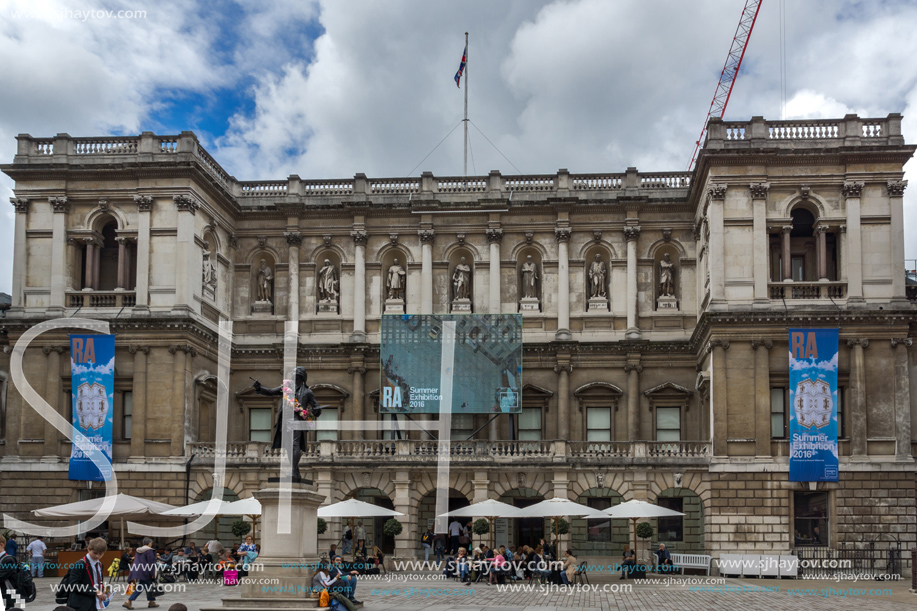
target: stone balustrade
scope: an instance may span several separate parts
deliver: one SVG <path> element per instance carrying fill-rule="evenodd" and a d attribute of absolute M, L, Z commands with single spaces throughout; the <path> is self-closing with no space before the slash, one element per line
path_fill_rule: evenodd
<path fill-rule="evenodd" d="M 717 118 L 711 119 L 708 125 L 707 137 L 704 148 L 709 150 L 747 148 L 825 148 L 885 145 L 904 145 L 904 140 L 901 131 L 902 114 L 893 113 L 884 118 L 861 118 L 856 115 L 848 115 L 841 119 L 768 121 L 761 117 L 754 117 L 749 121 L 723 121 Z"/>
<path fill-rule="evenodd" d="M 847 283 L 841 282 L 782 282 L 782 283 L 768 283 L 770 299 L 798 300 L 839 299 L 845 299 L 847 295 Z"/>
<path fill-rule="evenodd" d="M 560 463 L 601 465 L 656 464 L 660 465 L 683 464 L 708 464 L 712 453 L 709 442 L 690 441 L 668 442 L 641 441 L 635 442 L 603 442 L 554 440 L 508 441 L 468 440 L 449 442 L 448 455 L 453 462 L 478 466 L 499 465 L 516 462 L 556 464 Z M 308 442 L 304 455 L 311 462 L 346 465 L 383 464 L 434 464 L 440 450 L 438 442 L 429 440 L 347 440 L 335 441 Z M 279 464 L 282 451 L 273 449 L 265 442 L 232 442 L 225 445 L 225 458 L 228 464 Z M 218 457 L 215 443 L 190 443 L 187 448 L 197 464 L 212 462 Z"/>
<path fill-rule="evenodd" d="M 136 295 L 134 291 L 72 291 L 67 293 L 67 299 L 68 307 L 75 308 L 111 308 L 134 307 L 136 304 Z"/>

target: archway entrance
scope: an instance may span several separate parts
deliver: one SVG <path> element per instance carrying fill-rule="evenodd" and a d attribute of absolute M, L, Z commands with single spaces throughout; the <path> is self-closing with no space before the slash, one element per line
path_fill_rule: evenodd
<path fill-rule="evenodd" d="M 237 521 L 244 519 L 240 516 L 217 516 L 209 522 L 195 535 L 194 539 L 202 539 L 201 543 L 208 541 L 215 538 L 225 547 L 229 549 L 236 543 L 243 543 L 232 532 L 232 524 Z M 231 489 L 223 487 L 222 498 L 223 502 L 233 502 L 239 500 L 239 496 Z M 193 502 L 208 501 L 213 496 L 212 488 L 200 492 Z"/>
<path fill-rule="evenodd" d="M 395 546 L 394 538 L 384 535 L 384 524 L 388 518 L 381 517 L 373 518 L 352 518 L 352 528 L 357 532 L 361 522 L 366 531 L 366 546 L 369 550 L 373 545 L 378 546 L 385 554 L 392 555 Z M 391 510 L 395 509 L 393 501 L 383 492 L 376 488 L 360 488 L 347 495 L 344 500 L 351 498 Z M 340 519 L 340 526 L 337 533 L 337 540 L 338 548 L 342 547 L 342 539 L 343 529 L 346 519 Z"/>
<path fill-rule="evenodd" d="M 545 518 L 520 518 L 514 519 L 502 518 L 495 521 L 496 536 L 495 541 L 496 546 L 504 545 L 508 546 L 513 545 L 517 547 L 527 545 L 534 548 L 545 535 Z M 526 488 L 521 488 L 506 491 L 498 500 L 518 508 L 523 508 L 545 500 L 542 494 L 532 489 Z"/>
<path fill-rule="evenodd" d="M 656 499 L 656 505 L 683 512 L 684 516 L 657 519 L 657 543 L 664 543 L 670 551 L 682 553 L 705 553 L 705 539 L 703 509 L 703 504 L 699 496 L 691 490 L 683 488 L 670 488 L 661 492 Z"/>

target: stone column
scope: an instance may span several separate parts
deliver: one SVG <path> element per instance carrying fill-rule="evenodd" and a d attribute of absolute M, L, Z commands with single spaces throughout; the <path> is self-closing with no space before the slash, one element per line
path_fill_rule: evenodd
<path fill-rule="evenodd" d="M 200 262 L 195 268 L 195 273 L 191 274 L 192 264 L 192 249 L 194 245 L 194 235 L 195 231 L 194 216 L 199 206 L 192 197 L 185 195 L 174 195 L 173 199 L 176 209 L 177 234 L 175 255 L 176 259 L 176 288 L 174 310 L 193 311 L 193 294 L 190 284 L 193 280 L 200 283 Z"/>
<path fill-rule="evenodd" d="M 489 311 L 493 314 L 499 314 L 501 310 L 500 277 L 501 273 L 500 256 L 501 258 L 501 243 L 503 236 L 503 230 L 499 228 L 490 228 L 486 230 L 486 234 L 490 247 L 490 254 L 489 261 L 490 265 L 489 274 Z"/>
<path fill-rule="evenodd" d="M 51 277 L 50 307 L 61 313 L 66 306 L 65 298 L 66 280 L 65 276 L 66 264 L 66 224 L 70 207 L 67 197 L 53 197 L 48 199 L 53 211 L 52 230 Z"/>
<path fill-rule="evenodd" d="M 768 272 L 769 236 L 766 223 L 766 200 L 769 187 L 768 183 L 750 184 L 750 189 L 752 197 L 753 219 L 754 284 L 754 308 L 769 308 L 768 279 Z"/>
<path fill-rule="evenodd" d="M 847 228 L 845 265 L 847 272 L 847 286 L 848 304 L 852 302 L 863 302 L 863 273 L 861 225 L 861 214 L 860 197 L 865 183 L 859 182 L 848 182 L 843 185 L 842 191 L 845 198 L 847 218 Z"/>
<path fill-rule="evenodd" d="M 866 382 L 864 352 L 869 343 L 869 339 L 853 339 L 846 342 L 851 349 L 849 381 L 850 385 L 848 394 L 849 400 L 848 410 L 849 416 L 851 447 L 851 456 L 862 460 L 866 460 L 867 448 L 867 417 L 866 394 Z"/>
<path fill-rule="evenodd" d="M 353 342 L 362 342 L 366 340 L 365 328 L 366 322 L 365 304 L 366 300 L 365 255 L 365 249 L 368 237 L 367 232 L 361 229 L 356 229 L 350 233 L 354 241 L 355 249 L 354 293 L 353 297 L 354 329 L 350 339 Z"/>
<path fill-rule="evenodd" d="M 289 320 L 296 321 L 300 320 L 299 259 L 299 250 L 302 240 L 302 234 L 297 231 L 289 231 L 284 233 L 286 239 L 289 247 L 288 255 L 289 261 Z"/>
<path fill-rule="evenodd" d="M 558 386 L 557 435 L 559 439 L 566 440 L 570 440 L 569 429 L 570 414 L 569 403 L 570 394 L 569 385 L 569 374 L 572 373 L 572 366 L 570 362 L 571 354 L 560 351 L 557 355 L 557 363 L 554 368 L 555 373 L 558 373 Z"/>
<path fill-rule="evenodd" d="M 403 559 L 416 557 L 417 551 L 416 546 L 421 534 L 418 528 L 418 518 L 416 509 L 411 502 L 411 473 L 407 471 L 396 471 L 394 478 L 395 490 L 394 509 L 406 515 L 400 519 L 404 524 L 404 532 L 395 539 L 395 549 L 394 556 Z"/>
<path fill-rule="evenodd" d="M 65 349 L 61 346 L 43 347 L 43 351 L 47 356 L 47 371 L 45 391 L 45 397 L 49 405 L 66 418 L 66 406 L 61 405 L 61 386 L 60 355 Z M 56 458 L 59 454 L 60 433 L 50 422 L 44 421 L 44 455 Z"/>
<path fill-rule="evenodd" d="M 627 362 L 623 370 L 628 374 L 627 389 L 627 405 L 628 441 L 636 441 L 641 439 L 639 415 L 640 397 L 640 388 L 639 375 L 642 371 L 643 367 L 640 363 L 640 353 L 631 353 L 627 355 Z"/>
<path fill-rule="evenodd" d="M 132 427 L 130 445 L 130 460 L 135 461 L 145 461 L 146 411 L 147 365 L 148 346 L 141 346 L 131 345 L 128 349 L 130 353 L 134 355 L 132 389 L 133 396 L 132 415 Z"/>
<path fill-rule="evenodd" d="M 713 450 L 713 456 L 727 456 L 727 394 L 726 361 L 725 352 L 729 347 L 729 342 L 722 340 L 711 340 L 708 345 L 708 351 L 712 351 L 713 420 L 712 424 L 714 445 Z"/>
<path fill-rule="evenodd" d="M 642 335 L 637 323 L 637 242 L 640 232 L 640 226 L 626 226 L 624 229 L 625 238 L 627 243 L 627 329 L 625 335 L 626 339 L 641 339 Z"/>
<path fill-rule="evenodd" d="M 894 390 L 896 451 L 896 461 L 903 462 L 913 462 L 911 447 L 910 395 L 909 390 L 909 359 L 908 350 L 914 341 L 910 338 L 892 338 L 891 344 L 895 351 L 894 370 L 895 386 Z"/>
<path fill-rule="evenodd" d="M 482 502 L 489 499 L 490 479 L 488 471 L 475 471 L 473 475 L 473 497 L 472 504 Z"/>
<path fill-rule="evenodd" d="M 186 404 L 186 385 L 187 355 L 196 356 L 196 351 L 188 345 L 174 345 L 169 347 L 169 351 L 173 356 L 172 402 L 172 412 L 170 436 L 171 440 L 171 456 L 182 456 L 184 452 L 184 433 L 185 413 L 188 408 Z"/>
<path fill-rule="evenodd" d="M 818 279 L 821 281 L 827 281 L 827 264 L 826 237 L 827 227 L 823 225 L 819 225 L 815 230 L 815 235 L 817 239 L 817 261 Z"/>
<path fill-rule="evenodd" d="M 572 336 L 570 332 L 570 297 L 569 274 L 569 261 L 568 246 L 571 234 L 570 227 L 559 227 L 554 230 L 558 246 L 558 330 L 555 337 L 560 340 L 571 340 Z"/>
<path fill-rule="evenodd" d="M 716 309 L 725 305 L 725 249 L 724 204 L 727 188 L 725 184 L 714 185 L 708 190 L 709 202 L 708 208 L 710 261 L 711 309 Z"/>
<path fill-rule="evenodd" d="M 904 241 L 903 193 L 907 185 L 907 181 L 887 181 L 887 188 L 891 220 L 890 226 L 891 230 L 891 259 L 892 281 L 892 299 L 907 303 L 906 297 L 904 265 L 905 252 Z"/>
<path fill-rule="evenodd" d="M 782 226 L 781 230 L 782 236 L 782 281 L 787 282 L 792 282 L 791 247 L 791 236 L 792 226 Z"/>
<path fill-rule="evenodd" d="M 12 269 L 13 278 L 11 308 L 22 308 L 25 304 L 24 298 L 25 272 L 27 265 L 26 232 L 29 207 L 29 200 L 25 198 L 12 198 L 12 202 L 15 208 L 14 247 L 14 259 Z"/>
<path fill-rule="evenodd" d="M 755 352 L 755 420 L 756 454 L 758 458 L 769 458 L 771 454 L 771 420 L 769 362 L 769 351 L 773 344 L 770 340 L 762 341 L 756 340 L 752 342 L 752 347 Z"/>
<path fill-rule="evenodd" d="M 149 269 L 150 247 L 150 226 L 152 203 L 152 197 L 147 195 L 136 195 L 133 199 L 137 205 L 139 214 L 138 227 L 136 272 L 136 285 L 135 289 L 136 303 L 134 311 L 138 313 L 149 313 Z M 134 400 L 136 401 L 136 394 Z"/>
<path fill-rule="evenodd" d="M 84 242 L 86 247 L 85 256 L 85 265 L 84 272 L 85 280 L 83 290 L 94 290 L 95 288 L 94 281 L 95 257 L 95 246 L 96 238 L 84 238 Z"/>
<path fill-rule="evenodd" d="M 427 229 L 418 231 L 422 246 L 421 285 L 421 314 L 429 315 L 433 313 L 433 295 L 432 246 L 435 236 L 435 232 L 431 229 Z"/>
<path fill-rule="evenodd" d="M 847 253 L 847 225 L 839 225 L 838 242 L 838 279 L 843 282 L 847 282 L 847 267 L 846 263 Z"/>
<path fill-rule="evenodd" d="M 351 355 L 351 362 L 347 372 L 352 376 L 352 415 L 351 420 L 360 421 L 365 419 L 364 376 L 366 372 L 363 349 L 359 348 Z M 365 438 L 365 432 L 361 430 L 356 430 L 351 432 L 351 438 L 361 440 Z"/>

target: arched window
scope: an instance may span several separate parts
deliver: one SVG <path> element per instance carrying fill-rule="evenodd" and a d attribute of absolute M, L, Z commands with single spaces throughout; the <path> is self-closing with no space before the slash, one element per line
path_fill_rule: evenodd
<path fill-rule="evenodd" d="M 797 282 L 837 281 L 839 265 L 838 254 L 838 227 L 829 225 L 824 219 L 819 218 L 817 210 L 802 202 L 793 208 L 790 214 L 791 225 L 781 226 L 779 234 L 772 234 L 770 240 L 771 258 L 770 256 L 772 282 L 788 281 Z"/>
<path fill-rule="evenodd" d="M 100 222 L 101 227 L 90 237 L 84 238 L 81 249 L 80 288 L 102 291 L 122 290 L 127 291 L 134 290 L 136 281 L 136 244 L 133 238 L 119 236 L 118 224 L 112 217 L 104 217 Z"/>

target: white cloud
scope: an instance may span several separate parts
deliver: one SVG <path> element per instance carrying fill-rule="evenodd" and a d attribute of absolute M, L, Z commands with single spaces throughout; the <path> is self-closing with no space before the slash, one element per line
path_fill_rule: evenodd
<path fill-rule="evenodd" d="M 71 360 L 71 375 L 80 375 L 88 373 L 99 375 L 106 375 L 110 374 L 114 371 L 115 361 L 113 356 L 106 364 L 98 364 L 94 365 L 90 364 L 74 364 Z"/>

